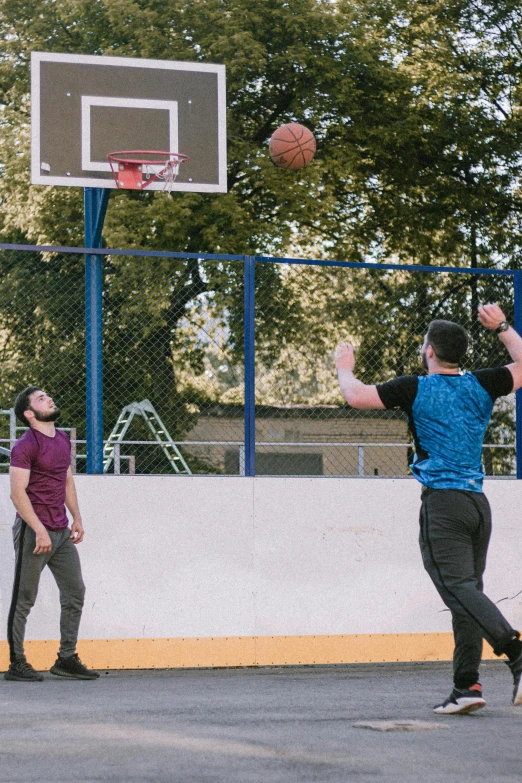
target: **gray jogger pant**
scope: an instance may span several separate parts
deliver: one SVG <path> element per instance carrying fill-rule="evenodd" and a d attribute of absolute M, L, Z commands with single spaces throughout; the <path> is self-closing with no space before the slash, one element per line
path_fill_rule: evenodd
<path fill-rule="evenodd" d="M 424 565 L 446 606 L 451 610 L 455 643 L 453 666 L 456 687 L 468 687 L 478 680 L 478 671 L 482 655 L 482 639 L 487 639 L 497 655 L 501 655 L 506 644 L 519 634 L 513 629 L 494 603 L 484 594 L 482 577 L 485 569 L 487 552 L 491 531 L 491 515 L 489 503 L 484 494 L 457 490 L 439 490 L 424 488 L 422 495 L 422 505 L 420 515 L 420 544 Z"/>
<path fill-rule="evenodd" d="M 50 568 L 59 589 L 61 609 L 60 624 L 60 656 L 67 657 L 75 653 L 79 627 L 84 600 L 85 588 L 82 577 L 79 556 L 75 545 L 70 538 L 70 528 L 56 531 L 48 530 L 52 545 L 51 553 L 37 555 L 33 554 L 36 544 L 36 534 L 23 520 L 17 518 L 13 527 L 13 537 L 16 557 L 15 574 L 12 599 L 8 620 L 8 639 L 11 662 L 16 657 L 24 655 L 24 639 L 27 618 L 36 600 L 41 572 L 46 565 Z"/>

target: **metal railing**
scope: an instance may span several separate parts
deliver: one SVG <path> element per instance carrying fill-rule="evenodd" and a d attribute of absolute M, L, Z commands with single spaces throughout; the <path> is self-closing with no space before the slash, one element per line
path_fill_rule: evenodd
<path fill-rule="evenodd" d="M 274 453 L 279 453 L 279 449 L 292 448 L 308 449 L 329 448 L 347 448 L 357 450 L 356 469 L 351 473 L 344 472 L 338 475 L 358 476 L 359 478 L 380 475 L 374 470 L 366 472 L 365 449 L 373 448 L 400 449 L 407 452 L 411 452 L 414 445 L 410 442 L 399 443 L 367 442 L 300 442 L 258 441 L 256 447 L 260 450 L 267 448 Z M 152 440 L 127 440 L 114 444 L 114 458 L 109 473 L 116 475 L 136 475 L 136 456 L 132 454 L 121 454 L 122 447 L 136 446 L 161 447 L 162 444 Z M 169 441 L 170 445 L 181 447 L 218 447 L 235 448 L 238 452 L 238 470 L 236 475 L 245 476 L 245 441 Z M 71 434 L 71 465 L 73 473 L 77 473 L 78 461 L 86 461 L 87 457 L 86 453 L 78 453 L 78 444 L 85 446 L 86 440 L 76 440 L 73 428 Z M 483 444 L 483 450 L 502 450 L 515 451 L 516 444 Z M 6 446 L 0 446 L 0 456 L 8 457 L 4 462 L 0 461 L 0 471 L 6 472 L 9 467 L 10 448 Z M 408 469 L 394 474 L 393 477 L 407 477 L 411 475 Z M 122 463 L 127 463 L 127 471 L 122 470 Z M 0 439 L 0 443 L 9 443 L 9 439 Z"/>

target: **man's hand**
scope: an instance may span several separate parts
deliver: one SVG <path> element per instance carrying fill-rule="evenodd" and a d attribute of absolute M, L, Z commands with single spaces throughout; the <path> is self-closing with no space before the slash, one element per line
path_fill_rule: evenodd
<path fill-rule="evenodd" d="M 349 343 L 341 342 L 336 351 L 335 358 L 337 370 L 343 370 L 353 372 L 355 365 L 355 359 L 353 346 Z"/>
<path fill-rule="evenodd" d="M 353 346 L 349 343 L 342 342 L 337 348 L 335 358 L 340 388 L 342 394 L 350 406 L 359 409 L 384 409 L 384 405 L 381 400 L 376 387 L 366 385 L 354 377 L 353 373 L 355 365 L 355 359 Z"/>
<path fill-rule="evenodd" d="M 81 518 L 74 519 L 72 524 L 70 537 L 74 544 L 78 544 L 83 540 L 84 536 L 84 531 L 82 523 Z"/>
<path fill-rule="evenodd" d="M 487 329 L 494 330 L 498 327 L 501 322 L 506 321 L 506 316 L 497 304 L 487 304 L 483 305 L 480 305 L 478 309 L 478 318 L 481 324 Z"/>
<path fill-rule="evenodd" d="M 42 554 L 47 554 L 51 552 L 52 547 L 52 543 L 49 535 L 45 527 L 42 524 L 42 528 L 36 532 L 36 546 L 34 550 L 33 549 L 33 554 L 37 555 Z"/>

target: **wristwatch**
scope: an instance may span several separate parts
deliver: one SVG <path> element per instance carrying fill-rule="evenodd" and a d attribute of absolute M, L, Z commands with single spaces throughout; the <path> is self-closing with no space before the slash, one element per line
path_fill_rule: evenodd
<path fill-rule="evenodd" d="M 508 330 L 509 328 L 509 323 L 505 321 L 501 321 L 495 331 L 495 333 L 499 334 L 500 333 Z"/>

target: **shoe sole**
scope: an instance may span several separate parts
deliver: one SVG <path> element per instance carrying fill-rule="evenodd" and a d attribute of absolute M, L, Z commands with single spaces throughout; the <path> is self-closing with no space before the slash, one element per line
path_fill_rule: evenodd
<path fill-rule="evenodd" d="M 486 706 L 486 701 L 483 699 L 460 705 L 452 705 L 445 708 L 435 708 L 433 713 L 441 715 L 461 715 L 470 713 L 481 709 Z"/>
<path fill-rule="evenodd" d="M 6 672 L 4 675 L 4 679 L 8 681 L 27 682 L 42 682 L 45 678 L 42 676 L 34 677 L 30 678 L 20 677 Z"/>
<path fill-rule="evenodd" d="M 99 679 L 99 676 L 76 674 L 59 669 L 55 667 L 50 668 L 50 673 L 56 676 L 73 679 L 86 680 L 95 680 Z"/>
<path fill-rule="evenodd" d="M 521 678 L 516 691 L 514 695 L 513 702 L 513 706 L 518 706 L 522 704 L 522 678 Z"/>

